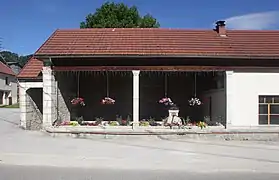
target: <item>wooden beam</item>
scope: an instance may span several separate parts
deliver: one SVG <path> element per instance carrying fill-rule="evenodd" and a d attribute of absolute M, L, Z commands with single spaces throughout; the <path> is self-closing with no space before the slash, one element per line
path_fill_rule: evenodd
<path fill-rule="evenodd" d="M 270 125 L 270 108 L 271 104 L 269 102 L 268 104 L 268 125 Z"/>
<path fill-rule="evenodd" d="M 53 70 L 58 71 L 130 71 L 134 70 L 147 71 L 222 71 L 231 70 L 231 67 L 208 66 L 207 66 L 55 66 L 54 65 Z"/>

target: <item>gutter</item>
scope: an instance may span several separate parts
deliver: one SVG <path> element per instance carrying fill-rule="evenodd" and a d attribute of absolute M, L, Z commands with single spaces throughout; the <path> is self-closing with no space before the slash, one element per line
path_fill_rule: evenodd
<path fill-rule="evenodd" d="M 76 55 L 66 55 L 60 54 L 62 55 L 52 54 L 35 54 L 34 57 L 40 59 L 57 58 L 55 59 L 78 58 L 113 58 L 111 57 L 118 58 L 198 58 L 203 58 L 222 59 L 247 59 L 245 60 L 252 59 L 266 59 L 279 60 L 279 55 L 269 56 L 252 56 L 246 55 L 248 56 L 227 55 L 226 56 L 222 55 L 217 55 L 219 54 L 213 55 L 178 55 L 172 54 L 174 55 L 155 54 L 153 55 L 143 54 L 137 55 L 139 54 L 129 54 L 117 55 L 109 54 L 83 55 L 84 54 Z"/>

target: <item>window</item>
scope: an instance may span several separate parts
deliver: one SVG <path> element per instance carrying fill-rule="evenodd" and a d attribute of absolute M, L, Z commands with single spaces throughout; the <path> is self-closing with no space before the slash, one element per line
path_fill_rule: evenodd
<path fill-rule="evenodd" d="M 8 78 L 7 76 L 5 79 L 5 84 L 8 85 L 9 85 Z"/>
<path fill-rule="evenodd" d="M 279 126 L 279 96 L 259 96 L 259 124 L 262 125 L 278 124 Z"/>

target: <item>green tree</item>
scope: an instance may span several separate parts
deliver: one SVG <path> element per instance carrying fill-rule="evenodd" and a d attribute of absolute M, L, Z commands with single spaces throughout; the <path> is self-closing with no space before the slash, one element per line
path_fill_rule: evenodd
<path fill-rule="evenodd" d="M 158 21 L 153 17 L 149 14 L 146 15 L 142 17 L 139 13 L 139 12 L 136 6 L 129 7 L 123 3 L 120 3 L 106 2 L 99 8 L 97 8 L 95 13 L 87 15 L 85 21 L 81 22 L 80 24 L 80 28 L 137 28 L 135 27 L 144 28 L 156 28 L 160 27 L 160 25 Z"/>
<path fill-rule="evenodd" d="M 6 62 L 17 62 L 21 65 L 24 66 L 27 61 L 32 57 L 32 55 L 20 56 L 18 54 L 8 51 L 0 51 L 1 58 L 2 57 L 4 58 Z"/>

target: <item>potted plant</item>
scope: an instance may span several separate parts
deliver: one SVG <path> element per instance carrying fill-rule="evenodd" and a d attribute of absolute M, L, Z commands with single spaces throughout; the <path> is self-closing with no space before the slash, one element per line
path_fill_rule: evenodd
<path fill-rule="evenodd" d="M 96 127 L 97 126 L 99 125 L 102 124 L 103 118 L 101 117 L 96 117 L 95 120 Z"/>
<path fill-rule="evenodd" d="M 109 121 L 108 125 L 111 126 L 119 126 L 119 123 L 116 121 Z"/>
<path fill-rule="evenodd" d="M 160 124 L 156 122 L 154 118 L 150 117 L 148 120 L 150 126 L 159 126 Z"/>
<path fill-rule="evenodd" d="M 145 120 L 141 120 L 139 123 L 140 126 L 150 126 L 149 122 Z"/>
<path fill-rule="evenodd" d="M 196 125 L 202 129 L 207 127 L 207 124 L 205 122 L 201 121 L 196 124 Z"/>

